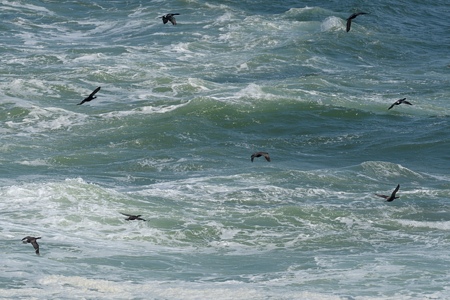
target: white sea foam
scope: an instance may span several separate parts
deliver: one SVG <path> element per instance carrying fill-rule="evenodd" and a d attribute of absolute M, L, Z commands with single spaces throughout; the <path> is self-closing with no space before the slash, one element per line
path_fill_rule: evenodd
<path fill-rule="evenodd" d="M 362 166 L 366 172 L 376 174 L 374 175 L 386 178 L 393 177 L 397 178 L 401 177 L 405 177 L 418 179 L 422 179 L 423 175 L 417 172 L 415 172 L 403 166 L 398 164 L 394 164 L 389 162 L 370 161 L 368 162 L 363 162 Z"/>
<path fill-rule="evenodd" d="M 1 1 L 4 10 L 24 11 L 29 11 L 43 13 L 51 15 L 54 15 L 54 13 L 44 7 L 39 6 L 31 4 L 23 4 L 17 1 Z"/>
<path fill-rule="evenodd" d="M 324 31 L 337 30 L 344 29 L 345 25 L 340 18 L 334 17 L 333 16 L 325 19 L 321 24 L 321 30 Z"/>
<path fill-rule="evenodd" d="M 23 160 L 19 162 L 20 164 L 34 166 L 47 166 L 51 165 L 47 160 L 43 159 L 37 159 L 35 160 L 30 161 L 26 160 Z"/>
<path fill-rule="evenodd" d="M 264 93 L 261 87 L 261 86 L 255 84 L 251 84 L 249 85 L 240 91 L 236 94 L 237 97 L 241 97 L 260 98 L 265 98 L 267 97 L 267 93 Z"/>
<path fill-rule="evenodd" d="M 406 226 L 414 227 L 419 228 L 424 228 L 437 229 L 446 231 L 450 230 L 450 221 L 426 221 L 406 220 L 399 220 L 398 222 L 403 225 Z"/>
<path fill-rule="evenodd" d="M 149 281 L 139 284 L 128 280 L 119 282 L 112 280 L 106 280 L 76 276 L 52 275 L 46 275 L 38 280 L 39 288 L 26 288 L 7 290 L 0 290 L 0 296 L 9 298 L 26 297 L 31 294 L 39 298 L 48 298 L 57 297 L 66 298 L 67 296 L 74 297 L 105 299 L 122 299 L 137 298 L 158 299 L 162 298 L 167 299 L 182 299 L 186 300 L 195 299 L 204 299 L 213 298 L 226 300 L 229 299 L 260 299 L 271 298 L 284 299 L 337 300 L 342 298 L 336 296 L 318 293 L 303 291 L 292 291 L 280 288 L 281 282 L 277 282 L 262 285 L 250 283 L 242 283 L 230 280 L 222 283 L 195 283 L 179 282 L 169 283 L 165 281 Z"/>
<path fill-rule="evenodd" d="M 126 111 L 116 111 L 105 113 L 100 114 L 99 116 L 103 118 L 109 119 L 110 118 L 121 118 L 132 115 L 162 114 L 176 110 L 189 104 L 189 100 L 187 102 L 179 104 L 174 105 L 158 106 L 142 106 L 138 108 Z"/>
<path fill-rule="evenodd" d="M 284 2 L 246 3 L 232 0 L 224 4 L 192 0 L 178 2 L 179 26 L 163 25 L 157 17 L 167 12 L 166 2 L 110 1 L 94 2 L 16 1 L 0 0 L 6 10 L 3 34 L 0 119 L 3 137 L 0 149 L 3 174 L 0 190 L 2 268 L 0 298 L 181 299 L 444 299 L 449 297 L 447 263 L 449 221 L 446 215 L 449 195 L 446 144 L 448 138 L 447 63 L 442 38 L 448 18 L 446 11 L 417 2 L 412 15 L 403 3 L 391 1 L 383 7 L 373 7 L 373 15 L 383 15 L 382 21 L 370 17 L 358 19 L 354 32 L 344 33 L 347 3 L 318 1 L 314 7 L 291 7 Z M 414 105 L 387 110 L 386 103 L 403 93 Z M 98 100 L 84 106 L 75 105 L 96 86 L 103 86 Z M 35 255 L 32 245 L 20 242 L 25 235 L 40 235 L 41 256 Z M 390 192 L 400 182 L 400 199 L 387 203 L 373 194 Z M 271 152 L 272 162 L 250 161 L 249 154 L 260 149 Z M 121 213 L 141 214 L 146 222 L 127 221 Z M 423 11 L 432 17 L 426 28 L 419 26 Z M 370 28 L 370 35 L 355 29 Z"/>
<path fill-rule="evenodd" d="M 74 126 L 84 123 L 87 117 L 86 115 L 71 112 L 63 109 L 53 107 L 45 108 L 34 106 L 29 109 L 29 114 L 20 121 L 8 121 L 4 123 L 9 127 L 26 133 L 39 133 L 63 129 L 69 129 Z"/>

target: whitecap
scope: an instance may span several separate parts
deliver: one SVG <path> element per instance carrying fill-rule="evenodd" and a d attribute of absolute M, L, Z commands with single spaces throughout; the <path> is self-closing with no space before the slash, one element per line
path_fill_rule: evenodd
<path fill-rule="evenodd" d="M 185 106 L 191 102 L 186 100 L 186 102 L 179 104 L 160 106 L 150 106 L 152 105 L 143 106 L 130 110 L 116 111 L 105 113 L 99 114 L 99 117 L 108 119 L 113 118 L 121 118 L 134 115 L 160 114 L 168 113 Z"/>
<path fill-rule="evenodd" d="M 405 226 L 419 228 L 439 229 L 440 230 L 449 231 L 450 229 L 450 221 L 427 221 L 407 220 L 397 220 L 397 222 Z"/>
<path fill-rule="evenodd" d="M 320 25 L 322 31 L 327 31 L 340 29 L 344 29 L 344 24 L 342 23 L 342 19 L 332 16 L 327 18 L 321 23 L 321 27 Z"/>

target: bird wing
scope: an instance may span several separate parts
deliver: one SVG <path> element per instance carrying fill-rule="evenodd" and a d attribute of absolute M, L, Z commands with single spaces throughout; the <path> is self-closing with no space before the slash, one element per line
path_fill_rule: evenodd
<path fill-rule="evenodd" d="M 413 104 L 407 101 L 403 101 L 402 103 L 410 105 L 411 105 Z"/>
<path fill-rule="evenodd" d="M 347 20 L 346 27 L 346 31 L 349 32 L 351 27 L 351 18 L 348 18 Z"/>
<path fill-rule="evenodd" d="M 375 194 L 376 196 L 381 197 L 386 199 L 390 196 L 379 194 Z"/>
<path fill-rule="evenodd" d="M 31 241 L 31 245 L 32 244 L 34 248 L 37 252 L 38 254 L 39 246 L 36 240 L 32 240 L 34 241 Z"/>
<path fill-rule="evenodd" d="M 89 98 L 94 96 L 101 88 L 102 87 L 98 87 L 87 97 Z"/>
<path fill-rule="evenodd" d="M 170 22 L 174 25 L 178 24 L 177 23 L 175 17 L 171 16 L 168 17 L 170 18 L 168 18 Z"/>
<path fill-rule="evenodd" d="M 354 19 L 358 14 L 356 13 L 354 13 L 350 15 L 347 19 L 348 20 Z"/>
<path fill-rule="evenodd" d="M 349 17 L 349 19 L 353 19 L 360 15 L 363 15 L 368 13 L 362 12 L 358 12 L 353 14 Z"/>
<path fill-rule="evenodd" d="M 388 109 L 389 110 L 392 108 L 396 105 L 398 104 L 396 104 L 397 102 L 393 103 Z"/>
<path fill-rule="evenodd" d="M 354 13 L 347 18 L 346 30 L 347 32 L 350 31 L 351 24 L 351 20 L 357 17 L 358 16 L 364 14 L 368 14 L 364 12 L 356 12 L 358 13 Z"/>
<path fill-rule="evenodd" d="M 133 215 L 128 214 L 120 212 L 121 214 L 126 216 L 133 217 Z"/>
<path fill-rule="evenodd" d="M 399 183 L 393 192 L 392 191 L 391 197 L 395 197 L 395 196 L 398 191 L 400 187 Z"/>
<path fill-rule="evenodd" d="M 270 156 L 269 157 L 268 153 L 264 153 L 266 154 L 263 154 L 266 160 L 269 162 L 271 161 Z"/>

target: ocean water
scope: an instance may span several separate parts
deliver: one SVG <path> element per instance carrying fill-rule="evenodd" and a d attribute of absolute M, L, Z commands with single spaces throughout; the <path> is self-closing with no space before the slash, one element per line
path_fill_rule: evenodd
<path fill-rule="evenodd" d="M 269 1 L 239 0 L 111 1 L 1 0 L 0 45 L 0 161 L 2 173 L 0 181 L 0 299 L 450 299 L 450 260 L 450 102 L 449 31 L 450 5 L 444 0 L 380 1 Z M 40 257 L 30 244 L 20 242 L 27 235 L 40 236 Z M 394 202 L 386 202 L 374 193 L 390 194 L 398 183 L 401 187 Z M 159 16 L 176 11 L 178 25 L 163 24 Z M 345 32 L 346 18 L 357 10 L 369 13 L 353 19 L 351 31 Z M 252 164 L 249 157 L 256 151 L 269 151 L 271 163 L 257 157 Z M 99 85 L 101 89 L 93 101 L 76 105 Z M 122 213 L 142 215 L 146 221 L 126 221 Z M 398 99 L 405 98 L 413 104 L 386 109 Z"/>

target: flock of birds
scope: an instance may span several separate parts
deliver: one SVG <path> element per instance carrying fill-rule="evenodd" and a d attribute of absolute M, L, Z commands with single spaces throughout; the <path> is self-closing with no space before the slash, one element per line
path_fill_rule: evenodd
<path fill-rule="evenodd" d="M 178 13 L 169 13 L 159 17 L 157 17 L 162 19 L 164 25 L 168 22 L 172 22 L 172 25 L 178 25 L 174 16 L 177 15 L 181 15 Z M 349 16 L 346 20 L 346 31 L 349 32 L 351 28 L 352 20 L 361 15 L 364 15 L 369 13 L 363 12 L 356 12 Z M 97 87 L 91 94 L 79 103 L 77 105 L 81 105 L 94 99 L 97 98 L 95 95 L 101 88 L 102 87 Z M 395 106 L 397 105 L 404 104 L 412 105 L 413 104 L 407 101 L 405 97 L 394 102 L 388 109 L 389 110 Z M 252 156 L 252 160 L 253 162 L 253 158 Z"/>
<path fill-rule="evenodd" d="M 33 246 L 37 255 L 39 255 L 39 244 L 37 243 L 37 239 L 41 239 L 41 237 L 37 237 L 27 236 L 22 239 L 23 243 L 31 243 Z M 375 195 L 386 199 L 386 202 L 391 202 L 396 199 L 399 198 L 396 194 L 400 187 L 399 183 L 394 190 L 390 195 L 376 194 Z M 172 23 L 172 25 L 176 25 L 177 23 L 174 15 L 181 15 L 178 13 L 170 13 L 160 17 L 165 25 L 168 22 Z M 101 87 L 97 87 L 96 89 L 79 103 L 76 105 L 81 105 L 87 102 L 89 102 L 97 98 L 96 94 L 100 91 Z M 362 12 L 358 12 L 351 15 L 347 18 L 346 27 L 346 31 L 350 32 L 352 20 L 356 18 L 357 16 L 366 14 L 368 13 Z M 260 151 L 252 154 L 251 157 L 251 163 L 256 158 L 263 156 L 269 163 L 271 160 L 269 153 Z M 402 104 L 413 105 L 408 100 L 407 102 L 405 97 L 396 101 L 391 105 L 389 106 L 388 110 L 392 109 L 395 106 Z M 124 220 L 138 220 L 147 221 L 141 217 L 141 215 L 132 215 L 124 213 L 120 213 L 128 217 Z"/>
<path fill-rule="evenodd" d="M 39 253 L 39 244 L 37 243 L 37 239 L 41 239 L 41 237 L 37 237 L 27 236 L 22 239 L 23 243 L 31 243 L 33 246 L 37 255 L 41 255 Z M 398 191 L 400 187 L 399 183 L 390 195 L 378 194 L 374 194 L 377 196 L 386 199 L 386 202 L 391 202 L 396 199 L 400 197 L 395 195 Z M 253 162 L 254 158 L 257 158 L 263 156 L 269 163 L 271 160 L 269 154 L 270 153 L 259 151 L 261 152 L 256 152 L 251 155 L 251 162 Z M 143 215 L 133 215 L 120 212 L 123 215 L 128 217 L 125 220 L 129 221 L 134 220 L 139 220 L 146 221 L 146 220 L 140 217 Z"/>
<path fill-rule="evenodd" d="M 37 242 L 38 239 L 41 239 L 41 237 L 37 237 L 27 236 L 23 238 L 22 241 L 24 244 L 31 243 L 35 250 L 36 255 L 40 255 L 39 249 L 39 245 Z M 145 219 L 141 218 L 141 215 L 134 215 L 123 213 L 120 214 L 127 216 L 128 218 L 124 219 L 127 220 L 139 220 L 146 221 Z"/>
<path fill-rule="evenodd" d="M 169 13 L 158 18 L 161 18 L 163 22 L 163 24 L 166 24 L 167 22 L 171 22 L 173 26 L 177 24 L 176 20 L 174 16 L 177 15 L 181 15 L 178 13 Z M 362 12 L 353 13 L 353 14 L 347 18 L 346 29 L 347 32 L 349 32 L 351 28 L 351 24 L 352 20 L 356 18 L 357 16 L 366 14 L 368 13 Z"/>
<path fill-rule="evenodd" d="M 37 239 L 41 239 L 41 237 L 37 237 L 27 236 L 22 239 L 23 243 L 31 243 L 34 248 L 37 255 L 40 255 L 39 250 L 39 244 L 37 243 Z M 399 197 L 395 195 L 398 191 L 400 187 L 399 183 L 396 188 L 394 190 L 390 195 L 378 194 L 374 194 L 377 196 L 386 199 L 386 202 L 391 202 Z M 266 152 L 257 152 L 253 154 L 252 153 L 251 159 L 252 163 L 255 157 L 259 157 L 264 156 L 267 161 L 270 162 L 270 158 L 268 153 Z M 123 213 L 120 214 L 127 216 L 126 220 L 128 221 L 133 220 L 139 220 L 146 221 L 145 219 L 141 218 L 141 215 L 134 215 Z"/>

